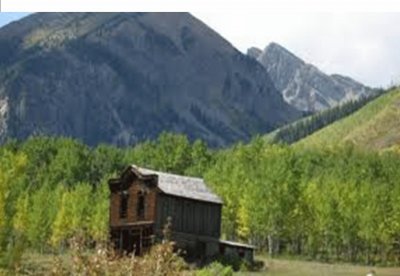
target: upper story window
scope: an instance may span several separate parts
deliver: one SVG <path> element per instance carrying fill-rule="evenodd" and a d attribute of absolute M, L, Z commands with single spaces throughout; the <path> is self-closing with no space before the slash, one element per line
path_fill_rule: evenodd
<path fill-rule="evenodd" d="M 120 218 L 125 218 L 127 217 L 128 207 L 129 194 L 127 190 L 123 191 L 122 191 L 120 195 L 120 207 L 119 212 Z"/>
<path fill-rule="evenodd" d="M 137 218 L 140 219 L 144 219 L 145 217 L 145 196 L 144 192 L 140 191 L 141 192 L 138 192 L 137 210 Z"/>

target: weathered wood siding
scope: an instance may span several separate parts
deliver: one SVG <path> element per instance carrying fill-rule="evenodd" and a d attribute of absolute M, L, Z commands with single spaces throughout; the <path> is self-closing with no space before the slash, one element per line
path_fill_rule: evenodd
<path fill-rule="evenodd" d="M 115 191 L 111 193 L 110 214 L 110 226 L 120 226 L 127 223 L 133 223 L 143 221 L 155 221 L 156 217 L 157 193 L 157 189 L 154 187 L 150 188 L 146 185 L 138 178 L 131 180 L 131 184 L 126 185 L 129 196 L 128 199 L 128 203 L 127 214 L 126 218 L 120 218 L 121 191 Z M 138 218 L 137 215 L 138 195 L 140 191 L 145 191 L 144 207 L 144 218 Z"/>
<path fill-rule="evenodd" d="M 163 194 L 158 194 L 157 206 L 156 229 L 161 230 L 167 221 L 169 215 L 172 219 L 172 231 L 219 238 L 220 237 L 221 209 L 222 205 L 218 204 L 194 200 Z"/>

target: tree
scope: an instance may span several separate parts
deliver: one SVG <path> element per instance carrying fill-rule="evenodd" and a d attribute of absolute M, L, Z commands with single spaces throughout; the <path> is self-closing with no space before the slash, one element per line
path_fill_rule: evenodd
<path fill-rule="evenodd" d="M 18 235 L 20 237 L 24 239 L 25 239 L 27 233 L 27 229 L 29 224 L 29 204 L 30 204 L 29 200 L 29 196 L 25 191 L 18 199 L 16 203 L 15 212 L 13 219 L 13 228 Z"/>
<path fill-rule="evenodd" d="M 89 226 L 89 233 L 92 238 L 96 241 L 102 242 L 106 241 L 108 237 L 109 217 L 109 194 L 110 196 L 107 179 L 110 177 L 106 176 L 101 182 L 99 186 L 97 187 L 93 197 L 93 207 L 90 221 Z"/>
<path fill-rule="evenodd" d="M 201 177 L 208 169 L 212 164 L 213 162 L 213 158 L 212 154 L 205 143 L 201 140 L 197 140 L 192 144 L 191 148 L 190 153 L 190 164 L 185 171 L 185 174 L 188 175 Z"/>
<path fill-rule="evenodd" d="M 20 184 L 23 180 L 24 175 L 23 174 L 27 161 L 26 156 L 22 154 L 14 154 L 8 151 L 0 151 L 0 251 L 4 250 L 8 242 L 7 238 L 11 236 L 14 210 L 14 204 L 18 197 L 18 193 L 20 190 Z"/>

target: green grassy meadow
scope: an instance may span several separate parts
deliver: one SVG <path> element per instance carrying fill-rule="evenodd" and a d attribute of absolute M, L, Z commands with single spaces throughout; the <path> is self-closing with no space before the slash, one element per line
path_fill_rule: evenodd
<path fill-rule="evenodd" d="M 369 271 L 374 270 L 377 276 L 396 276 L 400 275 L 400 267 L 378 267 L 344 264 L 337 263 L 335 264 L 328 264 L 316 262 L 296 260 L 272 259 L 264 257 L 257 257 L 265 262 L 265 269 L 259 272 L 238 272 L 237 275 L 250 275 L 256 276 L 260 275 L 273 276 L 365 276 Z"/>

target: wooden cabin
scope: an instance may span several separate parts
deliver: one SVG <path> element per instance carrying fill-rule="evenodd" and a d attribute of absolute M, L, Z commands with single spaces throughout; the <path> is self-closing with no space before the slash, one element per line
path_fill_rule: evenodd
<path fill-rule="evenodd" d="M 119 179 L 109 179 L 109 186 L 111 191 L 110 218 L 110 229 L 111 237 L 116 249 L 128 253 L 134 252 L 139 255 L 145 251 L 157 240 L 162 240 L 162 231 L 167 221 L 171 219 L 172 229 L 172 238 L 179 248 L 183 249 L 189 256 L 198 257 L 209 257 L 227 252 L 237 252 L 241 256 L 241 252 L 252 252 L 246 254 L 252 261 L 253 247 L 219 240 L 221 232 L 221 222 L 222 200 L 208 188 L 202 178 L 187 177 L 145 169 L 133 165 L 124 170 Z"/>

